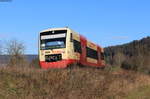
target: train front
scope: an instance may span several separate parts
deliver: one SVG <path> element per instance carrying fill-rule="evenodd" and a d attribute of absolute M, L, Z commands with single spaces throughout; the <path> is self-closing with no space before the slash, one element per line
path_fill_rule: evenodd
<path fill-rule="evenodd" d="M 39 56 L 40 64 L 41 68 L 45 69 L 52 68 L 64 68 L 71 62 L 67 57 L 66 48 L 68 43 L 67 38 L 68 30 L 67 28 L 64 28 L 60 29 L 50 29 L 43 31 L 40 33 L 39 46 Z"/>

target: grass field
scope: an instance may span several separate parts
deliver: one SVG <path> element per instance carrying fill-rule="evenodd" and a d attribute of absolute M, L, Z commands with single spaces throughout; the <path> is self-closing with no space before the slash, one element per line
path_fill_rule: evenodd
<path fill-rule="evenodd" d="M 12 67 L 14 68 L 6 67 L 1 67 L 0 70 L 0 99 L 149 99 L 150 95 L 149 93 L 150 91 L 150 77 L 147 75 L 138 73 L 131 71 L 126 71 L 118 68 L 116 69 L 110 69 L 102 70 L 90 68 L 86 68 L 64 69 L 57 69 L 45 70 L 30 68 L 22 68 Z"/>

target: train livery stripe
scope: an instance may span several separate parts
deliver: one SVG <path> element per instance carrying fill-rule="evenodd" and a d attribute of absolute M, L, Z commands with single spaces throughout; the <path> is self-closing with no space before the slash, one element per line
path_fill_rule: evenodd
<path fill-rule="evenodd" d="M 71 59 L 65 59 L 67 60 L 63 60 L 55 62 L 50 62 L 40 61 L 40 64 L 43 69 L 54 68 L 66 68 L 67 66 L 67 65 L 75 63 L 77 60 Z"/>
<path fill-rule="evenodd" d="M 41 46 L 40 44 L 44 44 L 43 40 L 39 41 L 39 53 L 40 64 L 43 69 L 54 68 L 65 68 L 68 66 L 70 66 L 70 64 L 79 63 L 86 66 L 97 67 L 104 67 L 105 65 L 104 57 L 103 55 L 104 51 L 103 48 L 102 48 L 96 44 L 90 41 L 83 36 L 79 34 L 68 28 L 54 28 L 52 29 L 48 29 L 44 31 L 40 32 L 50 32 L 48 31 L 54 32 L 58 31 L 62 33 L 63 30 L 67 31 L 67 33 L 66 35 L 62 34 L 61 35 L 56 33 L 56 34 L 51 35 L 47 36 L 43 36 L 40 38 L 45 39 L 54 39 L 50 41 L 47 42 L 51 42 L 56 40 L 61 41 L 59 40 L 63 41 L 66 47 L 62 48 L 57 48 L 57 47 L 53 49 L 54 48 L 48 48 L 44 50 L 41 50 L 40 46 Z M 56 53 L 57 54 L 61 55 L 61 58 L 52 57 L 53 55 L 54 57 Z M 51 56 L 51 60 L 49 57 L 47 58 L 46 56 Z M 61 37 L 66 37 L 62 39 Z"/>

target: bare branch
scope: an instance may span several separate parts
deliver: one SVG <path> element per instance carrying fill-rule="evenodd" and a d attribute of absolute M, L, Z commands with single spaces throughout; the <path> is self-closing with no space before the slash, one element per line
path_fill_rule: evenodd
<path fill-rule="evenodd" d="M 26 65 L 27 62 L 24 56 L 25 47 L 24 44 L 16 40 L 10 40 L 6 45 L 5 51 L 6 49 L 6 54 L 10 56 L 9 64 L 7 65 L 12 66 L 22 66 Z"/>

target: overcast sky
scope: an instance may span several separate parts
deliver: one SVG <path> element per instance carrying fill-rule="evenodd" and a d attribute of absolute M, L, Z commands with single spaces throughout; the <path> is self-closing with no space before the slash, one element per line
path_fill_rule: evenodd
<path fill-rule="evenodd" d="M 67 26 L 78 32 L 83 35 L 87 38 L 96 43 L 104 47 L 112 45 L 116 45 L 120 44 L 127 43 L 133 40 L 137 40 L 150 35 L 150 0 L 13 0 L 10 2 L 0 2 L 0 41 L 3 42 L 12 39 L 17 39 L 20 41 L 25 43 L 26 47 L 26 54 L 38 54 L 38 34 L 41 30 L 49 28 L 58 27 L 63 27 Z"/>

